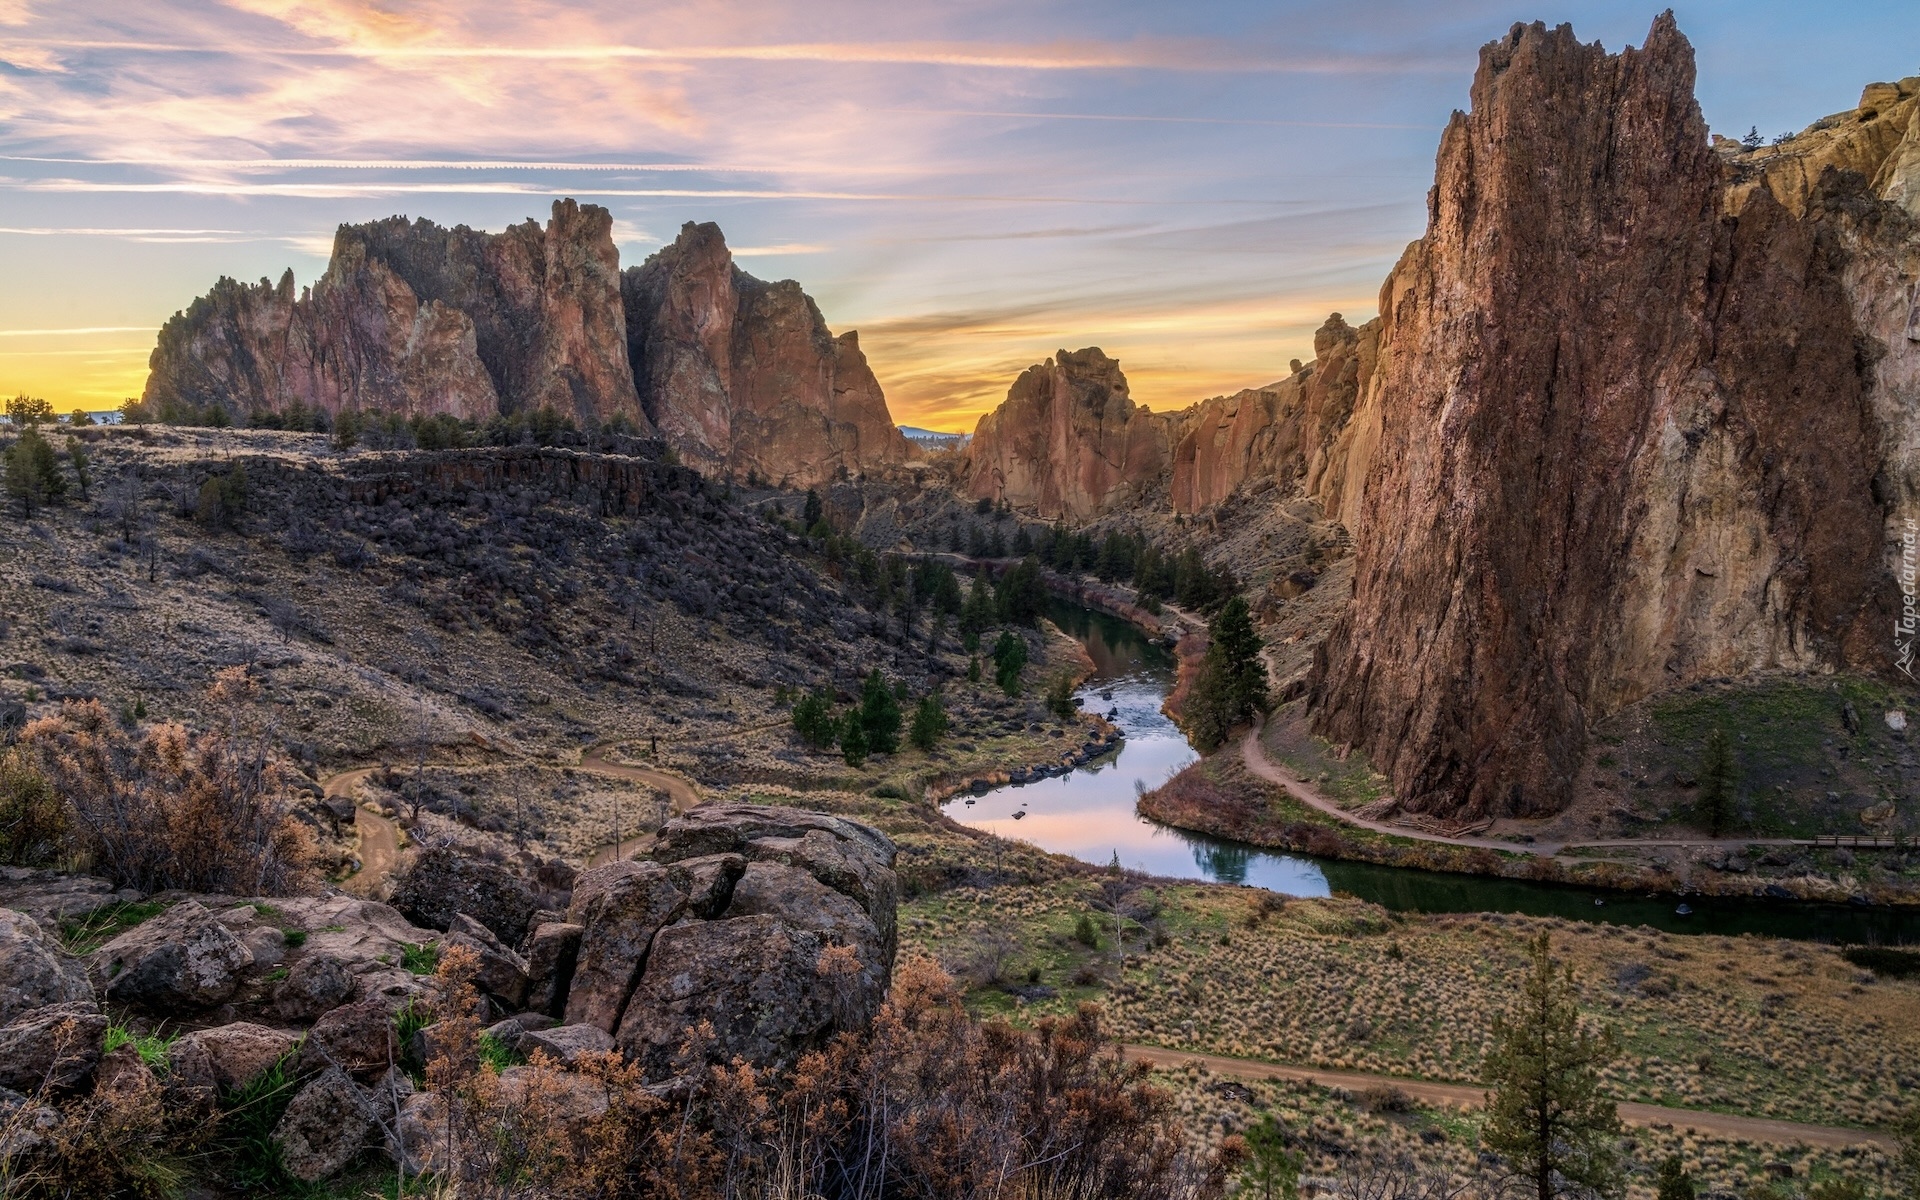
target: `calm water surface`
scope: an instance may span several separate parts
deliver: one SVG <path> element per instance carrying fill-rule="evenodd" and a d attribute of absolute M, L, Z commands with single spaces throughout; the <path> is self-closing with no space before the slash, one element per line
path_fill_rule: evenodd
<path fill-rule="evenodd" d="M 969 825 L 1102 865 L 1113 861 L 1157 876 L 1251 885 L 1292 896 L 1324 896 L 1339 890 L 1395 910 L 1425 912 L 1510 912 L 1649 926 L 1675 932 L 1729 934 L 1749 933 L 1813 940 L 1920 945 L 1920 915 L 1895 910 L 1705 897 L 1687 897 L 1692 915 L 1677 916 L 1678 900 L 1572 887 L 1318 859 L 1172 829 L 1144 819 L 1135 812 L 1136 798 L 1199 757 L 1177 728 L 1159 709 L 1174 679 L 1174 657 L 1124 620 L 1056 601 L 1050 615 L 1061 628 L 1083 642 L 1097 669 L 1079 693 L 1088 710 L 1108 714 L 1127 736 L 1119 753 L 1059 778 L 1002 787 L 979 797 L 960 795 L 946 805 L 948 815 Z"/>

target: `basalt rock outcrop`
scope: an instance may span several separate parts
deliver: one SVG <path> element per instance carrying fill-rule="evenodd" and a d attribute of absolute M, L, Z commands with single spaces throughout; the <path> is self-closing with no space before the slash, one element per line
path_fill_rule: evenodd
<path fill-rule="evenodd" d="M 1003 501 L 1043 517 L 1085 520 L 1144 502 L 1189 515 L 1216 506 L 1251 480 L 1278 479 L 1321 501 L 1330 516 L 1351 518 L 1372 445 L 1364 410 L 1378 350 L 1378 319 L 1353 328 L 1336 312 L 1315 334 L 1315 360 L 1273 384 L 1203 401 L 1181 410 L 1159 414 L 1132 401 L 1119 363 L 1095 348 L 1059 354 L 1021 374 L 998 409 L 982 417 L 959 462 L 961 488 L 969 497 Z"/>
<path fill-rule="evenodd" d="M 853 331 L 834 337 L 814 302 L 792 281 L 766 283 L 738 269 L 717 225 L 687 223 L 673 243 L 624 274 L 621 285 L 627 313 L 630 358 L 646 411 L 669 444 L 693 465 L 802 485 L 905 463 L 916 454 L 894 422 Z"/>
<path fill-rule="evenodd" d="M 246 285 L 226 278 L 161 329 L 144 398 L 151 405 L 217 406 L 234 414 L 301 405 L 330 412 L 361 409 L 484 420 L 498 414 L 549 408 L 585 423 L 644 419 L 626 359 L 626 328 L 610 214 L 604 208 L 558 200 L 544 229 L 530 220 L 497 234 L 400 218 L 340 227 L 326 274 L 296 297 L 290 270 L 277 284 Z"/>
<path fill-rule="evenodd" d="M 854 332 L 833 336 L 814 302 L 793 281 L 763 282 L 737 268 L 717 226 L 688 224 L 673 244 L 622 274 L 607 210 L 563 199 L 544 229 L 530 221 L 495 234 L 400 217 L 339 228 L 328 270 L 297 295 L 292 274 L 251 286 L 226 278 L 162 327 L 144 396 L 151 407 L 218 407 L 234 417 L 299 405 L 333 414 L 353 409 L 476 420 L 549 408 L 586 426 L 623 419 L 641 434 L 658 433 L 688 462 L 707 472 L 749 473 L 798 485 L 894 467 L 917 456 L 895 424 Z"/>
<path fill-rule="evenodd" d="M 1903 201 L 1910 172 L 1896 156 L 1912 130 L 1871 128 L 1910 100 L 1907 84 L 1872 89 L 1860 112 L 1766 154 L 1713 151 L 1693 93 L 1693 52 L 1668 13 L 1656 20 L 1643 46 L 1611 55 L 1561 29 L 1522 25 L 1483 50 L 1469 114 L 1456 113 L 1441 142 L 1426 235 L 1410 247 L 1383 288 L 1378 357 L 1368 395 L 1379 438 L 1357 512 L 1355 597 L 1320 652 L 1311 695 L 1319 731 L 1363 748 L 1389 776 L 1404 808 L 1449 815 L 1529 814 L 1562 806 L 1594 718 L 1653 693 L 1701 679 L 1777 668 L 1890 670 L 1900 529 L 1917 516 L 1915 430 L 1920 420 L 1920 340 L 1913 336 L 1920 244 Z"/>

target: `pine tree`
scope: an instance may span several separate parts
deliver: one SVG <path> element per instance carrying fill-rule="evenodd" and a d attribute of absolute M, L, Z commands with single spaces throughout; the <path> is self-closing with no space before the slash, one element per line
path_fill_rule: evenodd
<path fill-rule="evenodd" d="M 1003 631 L 996 642 L 992 654 L 995 664 L 995 681 L 1008 696 L 1018 695 L 1021 675 L 1028 661 L 1028 653 L 1025 641 L 1010 631 Z"/>
<path fill-rule="evenodd" d="M 979 684 L 982 676 L 980 659 L 977 654 L 971 654 L 967 674 L 967 678 L 970 683 Z M 975 645 L 977 649 L 977 635 L 975 635 Z"/>
<path fill-rule="evenodd" d="M 1236 595 L 1227 601 L 1210 625 L 1210 642 L 1183 713 L 1191 737 L 1202 750 L 1211 751 L 1223 743 L 1237 725 L 1250 720 L 1267 707 L 1266 675 L 1259 638 L 1244 599 Z"/>
<path fill-rule="evenodd" d="M 90 469 L 90 457 L 84 445 L 79 439 L 69 437 L 67 452 L 83 502 L 88 499 L 91 480 Z"/>
<path fill-rule="evenodd" d="M 808 489 L 805 498 L 801 523 L 804 530 L 811 531 L 824 520 L 824 508 L 821 498 L 816 490 Z"/>
<path fill-rule="evenodd" d="M 1288 1149 L 1286 1129 L 1273 1114 L 1269 1113 L 1248 1127 L 1244 1135 L 1248 1160 L 1243 1171 L 1245 1186 L 1239 1194 L 1264 1200 L 1292 1200 L 1297 1194 L 1299 1176 L 1304 1162 L 1303 1154 Z"/>
<path fill-rule="evenodd" d="M 908 739 L 912 745 L 924 752 L 931 752 L 949 729 L 949 720 L 938 693 L 928 693 L 916 708 Z"/>
<path fill-rule="evenodd" d="M 794 706 L 792 716 L 796 731 L 808 745 L 816 749 L 824 749 L 835 744 L 839 733 L 839 721 L 832 712 L 831 697 L 822 689 L 816 689 L 800 699 Z"/>
<path fill-rule="evenodd" d="M 64 495 L 67 486 L 65 477 L 59 470 L 56 453 L 31 421 L 24 425 L 22 434 L 4 453 L 5 478 L 4 485 L 8 496 L 21 504 L 25 516 L 30 519 L 36 506 L 54 502 Z"/>
<path fill-rule="evenodd" d="M 876 666 L 864 682 L 858 723 L 863 727 L 865 748 L 870 753 L 892 753 L 898 749 L 902 715 L 898 699 Z"/>
<path fill-rule="evenodd" d="M 1046 703 L 1050 712 L 1063 721 L 1071 718 L 1075 715 L 1076 707 L 1073 694 L 1073 678 L 1070 672 L 1063 670 L 1055 675 L 1049 687 Z"/>
<path fill-rule="evenodd" d="M 869 751 L 862 722 L 849 714 L 849 718 L 841 722 L 841 736 L 840 745 L 845 762 L 851 767 L 860 767 L 864 762 Z"/>
<path fill-rule="evenodd" d="M 1718 839 L 1732 821 L 1735 782 L 1735 768 L 1729 741 L 1723 730 L 1716 728 L 1710 732 L 1704 746 L 1699 773 L 1698 809 L 1700 818 L 1707 826 L 1712 836 Z"/>
<path fill-rule="evenodd" d="M 1693 1178 L 1685 1169 L 1683 1160 L 1677 1155 L 1671 1155 L 1662 1162 L 1658 1170 L 1657 1183 L 1657 1200 L 1696 1200 L 1696 1187 Z"/>
<path fill-rule="evenodd" d="M 975 576 L 969 593 L 960 613 L 959 626 L 964 634 L 976 636 L 992 626 L 996 618 L 996 602 L 991 587 L 987 582 L 984 573 Z"/>
<path fill-rule="evenodd" d="M 1616 1104 L 1601 1093 L 1601 1071 L 1619 1054 L 1612 1029 L 1595 1032 L 1581 1027 L 1571 969 L 1555 969 L 1548 934 L 1543 933 L 1530 944 L 1532 967 L 1512 1008 L 1493 1022 L 1494 1047 L 1482 1067 L 1488 1089 L 1482 1141 L 1532 1184 L 1539 1200 L 1552 1200 L 1562 1190 L 1586 1189 L 1606 1196 L 1618 1192 L 1621 1178 L 1617 1141 L 1620 1128 Z"/>

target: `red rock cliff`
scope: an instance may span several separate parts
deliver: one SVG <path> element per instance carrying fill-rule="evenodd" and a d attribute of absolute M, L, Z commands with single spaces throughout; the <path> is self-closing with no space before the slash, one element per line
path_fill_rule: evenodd
<path fill-rule="evenodd" d="M 915 453 L 893 422 L 880 389 L 852 332 L 834 338 L 814 303 L 793 280 L 767 284 L 736 268 L 717 225 L 688 223 L 674 243 L 626 273 L 623 282 L 631 360 L 645 406 L 666 439 L 690 462 L 708 469 L 758 474 L 800 486 L 904 463 Z"/>
<path fill-rule="evenodd" d="M 1892 327 L 1916 264 L 1885 248 L 1911 235 L 1904 215 L 1831 172 L 1831 194 L 1883 209 L 1861 233 L 1862 217 L 1831 213 L 1819 187 L 1799 216 L 1768 188 L 1750 188 L 1727 216 L 1726 179 L 1693 98 L 1693 53 L 1668 14 L 1655 21 L 1644 46 L 1612 56 L 1560 29 L 1523 25 L 1483 50 L 1468 114 L 1456 114 L 1441 140 L 1427 234 L 1410 248 L 1384 289 L 1377 375 L 1378 439 L 1358 511 L 1355 596 L 1316 663 L 1313 703 L 1320 732 L 1366 750 L 1412 810 L 1476 815 L 1545 812 L 1563 805 L 1592 718 L 1656 691 L 1708 676 L 1783 667 L 1886 666 L 1893 590 L 1882 543 L 1893 487 L 1881 471 L 1894 439 L 1880 415 L 1920 408 L 1899 372 L 1916 347 L 1879 339 L 1856 318 L 1865 311 Z M 1848 283 L 1864 239 L 1876 246 L 1877 282 Z"/>
<path fill-rule="evenodd" d="M 607 210 L 562 200 L 544 230 L 530 221 L 495 235 L 397 218 L 339 229 L 328 270 L 305 295 L 295 298 L 290 272 L 278 285 L 247 286 L 226 279 L 163 327 L 150 362 L 147 402 L 220 406 L 235 413 L 300 403 L 334 412 L 355 408 L 475 418 L 549 406 L 585 422 L 621 416 L 644 422 L 626 355 L 625 315 L 619 296 L 618 260 Z"/>

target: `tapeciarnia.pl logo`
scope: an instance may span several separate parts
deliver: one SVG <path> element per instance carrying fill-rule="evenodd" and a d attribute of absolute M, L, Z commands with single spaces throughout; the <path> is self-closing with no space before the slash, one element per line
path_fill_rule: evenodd
<path fill-rule="evenodd" d="M 1895 625 L 1896 666 L 1910 678 L 1914 678 L 1916 632 L 1920 634 L 1920 569 L 1916 561 L 1920 554 L 1920 526 L 1913 517 L 1905 520 L 1901 540 L 1901 560 L 1898 576 L 1903 604 Z"/>

